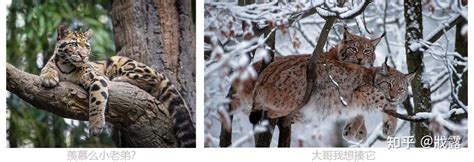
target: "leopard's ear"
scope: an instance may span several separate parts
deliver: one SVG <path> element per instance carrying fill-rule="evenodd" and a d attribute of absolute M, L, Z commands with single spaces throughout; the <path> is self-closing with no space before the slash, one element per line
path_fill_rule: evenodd
<path fill-rule="evenodd" d="M 64 24 L 60 24 L 58 28 L 58 32 L 57 39 L 58 41 L 63 39 L 68 35 L 70 31 L 68 29 Z"/>
<path fill-rule="evenodd" d="M 370 40 L 371 43 L 375 48 L 377 45 L 385 35 L 385 31 L 380 37 Z"/>
<path fill-rule="evenodd" d="M 92 37 L 93 32 L 92 29 L 89 29 L 85 32 L 84 33 L 85 35 L 88 40 L 90 40 Z"/>

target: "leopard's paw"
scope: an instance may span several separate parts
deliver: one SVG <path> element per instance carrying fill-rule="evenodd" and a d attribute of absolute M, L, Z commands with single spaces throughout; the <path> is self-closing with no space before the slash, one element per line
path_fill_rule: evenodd
<path fill-rule="evenodd" d="M 98 120 L 96 121 L 90 121 L 89 134 L 92 136 L 98 136 L 102 131 L 105 126 L 105 121 L 103 120 Z"/>
<path fill-rule="evenodd" d="M 40 75 L 41 81 L 41 85 L 44 87 L 48 88 L 52 88 L 58 85 L 59 81 L 59 78 L 57 72 L 50 71 L 52 72 L 45 73 Z"/>

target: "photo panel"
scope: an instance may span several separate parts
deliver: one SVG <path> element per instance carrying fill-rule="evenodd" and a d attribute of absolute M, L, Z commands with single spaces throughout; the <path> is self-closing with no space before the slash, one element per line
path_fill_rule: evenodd
<path fill-rule="evenodd" d="M 6 36 L 7 47 L 6 54 L 7 107 L 6 112 L 7 148 L 27 147 L 40 148 L 54 147 L 58 148 L 136 147 L 155 148 L 196 147 L 195 114 L 196 110 L 195 91 L 195 52 L 195 1 L 152 1 L 148 0 L 130 1 L 59 1 L 50 0 L 46 1 L 12 1 L 7 3 Z"/>
<path fill-rule="evenodd" d="M 440 2 L 436 1 L 363 1 L 240 1 L 206 1 L 204 5 L 205 81 L 205 147 L 314 147 L 389 148 L 446 148 L 453 149 L 466 148 L 468 144 L 467 99 L 467 1 Z"/>

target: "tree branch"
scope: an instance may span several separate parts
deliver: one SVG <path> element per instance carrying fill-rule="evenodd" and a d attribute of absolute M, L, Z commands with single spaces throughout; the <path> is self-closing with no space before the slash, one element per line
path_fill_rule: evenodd
<path fill-rule="evenodd" d="M 121 135 L 121 142 L 117 146 L 130 147 L 177 147 L 177 141 L 172 126 L 169 114 L 166 108 L 152 96 L 146 92 L 128 83 L 110 82 L 108 109 L 106 112 L 106 121 L 113 124 L 115 129 L 116 127 L 126 133 Z M 48 89 L 41 87 L 41 82 L 39 76 L 33 75 L 22 71 L 7 63 L 7 90 L 15 94 L 23 100 L 40 109 L 53 113 L 62 117 L 78 120 L 88 120 L 88 93 L 81 87 L 69 82 L 60 82 L 58 86 L 54 88 Z"/>
<path fill-rule="evenodd" d="M 315 66 L 317 65 L 317 61 L 320 57 L 321 53 L 323 52 L 323 48 L 327 40 L 328 35 L 333 25 L 336 20 L 336 17 L 331 17 L 326 20 L 326 22 L 321 31 L 316 47 L 313 52 L 309 63 L 307 67 L 306 78 L 307 82 L 307 86 L 303 100 L 301 103 L 300 107 L 305 106 L 303 105 L 310 101 L 309 100 L 312 93 L 312 89 L 315 78 L 316 77 L 314 72 L 315 70 Z"/>
<path fill-rule="evenodd" d="M 405 114 L 401 114 L 399 113 L 395 110 L 389 110 L 387 109 L 382 111 L 389 115 L 390 115 L 399 119 L 406 120 L 406 121 L 419 122 L 428 121 L 428 119 L 424 118 L 418 118 L 418 117 Z"/>
<path fill-rule="evenodd" d="M 340 1 L 343 3 L 338 3 L 338 5 L 336 6 L 329 6 L 326 2 L 322 4 L 322 5 L 317 12 L 320 16 L 326 19 L 333 17 L 340 19 L 352 19 L 357 16 L 364 12 L 366 7 L 374 0 L 364 0 L 361 2 L 351 10 L 345 10 L 341 8 L 345 2 L 346 1 Z M 340 10 L 342 9 L 343 11 Z"/>
<path fill-rule="evenodd" d="M 307 69 L 306 73 L 307 77 L 306 79 L 307 81 L 307 87 L 305 94 L 301 103 L 300 107 L 304 106 L 305 103 L 309 102 L 310 97 L 312 92 L 312 87 L 315 80 L 315 73 L 314 75 L 315 68 L 317 61 L 320 57 L 321 53 L 323 53 L 323 48 L 327 41 L 327 38 L 330 31 L 333 25 L 338 18 L 341 19 L 349 19 L 354 17 L 358 15 L 363 12 L 368 5 L 368 4 L 372 2 L 371 0 L 367 0 L 361 5 L 362 6 L 350 14 L 344 17 L 332 16 L 326 18 L 326 21 L 322 29 L 317 42 L 316 47 L 313 52 L 309 63 Z M 340 7 L 344 4 L 339 4 Z"/>
<path fill-rule="evenodd" d="M 461 15 L 460 15 L 455 18 L 453 18 L 442 24 L 437 28 L 438 29 L 433 31 L 436 31 L 432 33 L 426 38 L 424 39 L 427 40 L 429 42 L 433 43 L 437 41 L 445 32 L 446 31 L 450 30 L 452 27 L 459 23 L 463 21 L 466 21 L 464 17 Z"/>
<path fill-rule="evenodd" d="M 457 17 L 449 19 L 444 23 L 440 24 L 436 29 L 433 29 L 433 32 L 432 32 L 421 41 L 425 42 L 430 43 L 435 43 L 445 32 L 449 30 L 457 24 L 467 20 L 461 15 L 458 15 Z M 416 46 L 412 46 L 409 48 L 414 48 L 411 50 L 415 51 L 419 50 L 420 51 L 424 51 L 428 49 L 430 45 L 422 44 L 423 45 L 418 47 L 420 48 L 416 48 Z"/>

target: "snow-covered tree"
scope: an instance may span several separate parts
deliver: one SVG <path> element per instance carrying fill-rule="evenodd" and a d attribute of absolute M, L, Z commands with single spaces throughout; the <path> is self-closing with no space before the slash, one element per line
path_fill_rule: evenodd
<path fill-rule="evenodd" d="M 206 1 L 205 8 L 205 146 L 212 147 L 220 146 L 249 147 L 255 146 L 254 138 L 278 123 L 271 120 L 252 127 L 247 116 L 238 111 L 229 112 L 230 92 L 231 83 L 235 80 L 243 80 L 250 77 L 257 77 L 259 72 L 252 68 L 252 63 L 262 60 L 271 61 L 272 57 L 305 54 L 317 54 L 326 51 L 342 39 L 343 26 L 359 35 L 373 38 L 385 32 L 384 40 L 377 46 L 375 65 L 379 65 L 388 57 L 391 66 L 405 73 L 417 70 L 418 76 L 412 83 L 409 97 L 403 105 L 398 107 L 397 112 L 385 112 L 399 118 L 396 137 L 432 135 L 455 136 L 460 137 L 460 146 L 467 146 L 467 76 L 467 8 L 467 1 L 454 1 L 432 0 L 419 1 L 401 0 L 392 1 L 376 0 L 355 0 L 351 1 L 337 0 L 276 1 L 258 0 L 254 1 Z M 366 120 L 370 136 L 364 144 L 349 144 L 341 138 L 341 121 L 336 121 L 317 126 L 293 127 L 291 131 L 291 147 L 314 146 L 347 146 L 358 147 L 387 146 L 386 137 L 383 138 L 381 118 L 373 115 Z M 280 132 L 275 128 L 271 145 L 276 146 L 278 136 L 289 132 Z M 228 138 L 232 134 L 232 141 Z M 417 5 L 407 5 L 412 3 Z"/>

